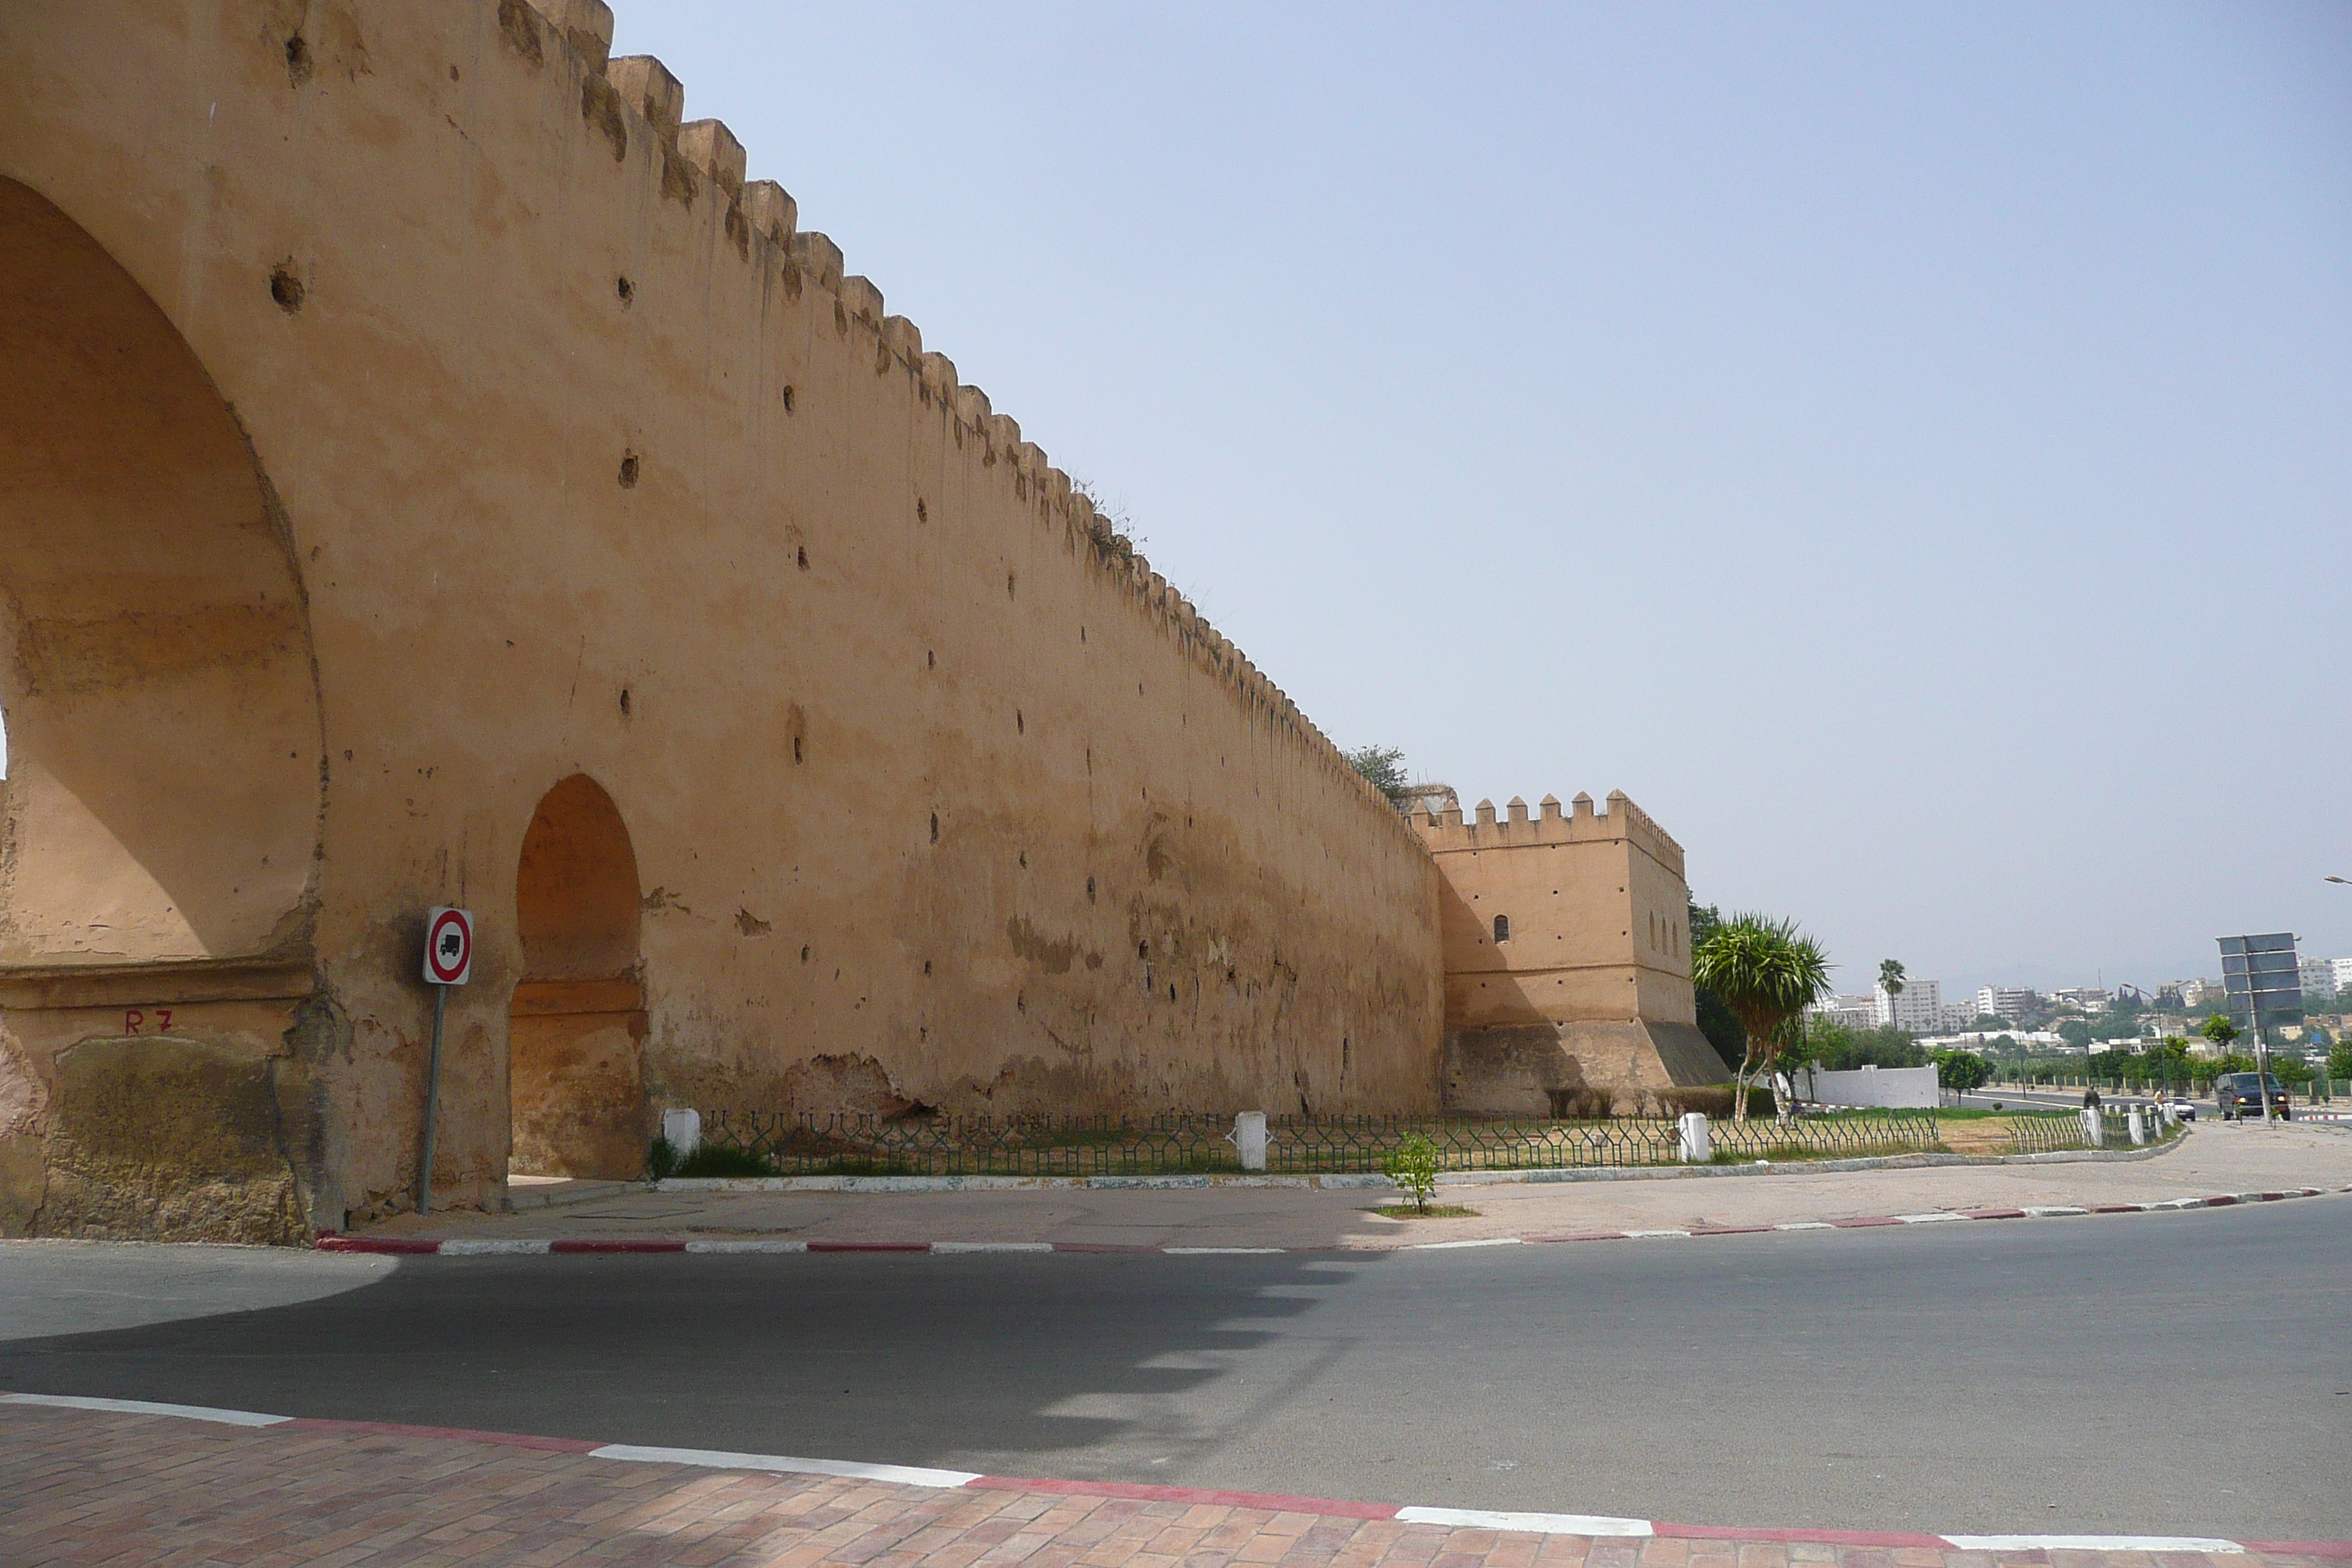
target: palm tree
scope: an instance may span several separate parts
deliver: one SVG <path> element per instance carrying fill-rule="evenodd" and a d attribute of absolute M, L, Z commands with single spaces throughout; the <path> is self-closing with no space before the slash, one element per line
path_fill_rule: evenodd
<path fill-rule="evenodd" d="M 1829 990 L 1828 964 L 1819 942 L 1799 931 L 1793 921 L 1747 912 L 1724 922 L 1692 949 L 1693 981 L 1712 990 L 1744 1025 L 1748 1038 L 1745 1055 L 1735 1079 L 1734 1120 L 1744 1122 L 1748 1114 L 1748 1086 L 1755 1073 L 1768 1073 L 1777 1060 L 1790 1023 Z"/>
<path fill-rule="evenodd" d="M 1893 1026 L 1899 1023 L 1895 1001 L 1906 988 L 1905 966 L 1899 960 L 1884 959 L 1879 967 L 1879 988 L 1886 994 L 1889 1000 L 1888 1026 Z"/>

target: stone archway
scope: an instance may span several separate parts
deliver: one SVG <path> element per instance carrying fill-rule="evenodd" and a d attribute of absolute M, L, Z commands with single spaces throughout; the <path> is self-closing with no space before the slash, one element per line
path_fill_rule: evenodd
<path fill-rule="evenodd" d="M 324 768 L 308 610 L 286 520 L 230 405 L 173 321 L 136 279 L 68 214 L 24 183 L 0 180 L 0 688 L 10 753 L 0 792 L 0 1231 L 285 1241 L 304 1234 L 299 1158 L 309 1092 L 289 1041 L 295 1002 L 312 987 L 310 942 Z"/>
<path fill-rule="evenodd" d="M 516 912 L 525 967 L 510 1005 L 509 1071 L 512 1122 L 511 1172 L 518 1174 L 626 1179 L 642 1174 L 649 1135 L 641 1064 L 645 1018 L 638 965 L 640 893 L 633 847 L 625 824 L 606 791 L 583 773 L 560 782 L 541 799 L 523 839 L 518 872 Z"/>

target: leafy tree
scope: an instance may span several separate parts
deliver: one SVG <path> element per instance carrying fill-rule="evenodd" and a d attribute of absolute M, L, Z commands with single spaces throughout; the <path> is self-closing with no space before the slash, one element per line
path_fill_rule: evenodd
<path fill-rule="evenodd" d="M 1941 1088 L 1964 1094 L 1980 1087 L 1990 1079 L 1991 1066 L 1983 1057 L 1963 1049 L 1948 1048 L 1937 1051 L 1933 1058 Z"/>
<path fill-rule="evenodd" d="M 1800 1048 L 1791 1054 L 1796 1062 L 1811 1062 L 1826 1071 L 1853 1070 L 1863 1067 L 1902 1068 L 1928 1065 L 1929 1057 L 1908 1032 L 1890 1026 L 1858 1031 L 1837 1022 L 1809 1025 Z"/>
<path fill-rule="evenodd" d="M 1695 980 L 1694 985 L 1697 1026 L 1716 1050 L 1728 1071 L 1738 1069 L 1748 1049 L 1745 1027 L 1712 988 Z M 1723 923 L 1717 906 L 1700 906 L 1693 900 L 1687 907 L 1688 935 L 1693 951 Z"/>
<path fill-rule="evenodd" d="M 2060 1023 L 2056 1031 L 2069 1044 L 2078 1047 L 2087 1047 L 2094 1037 L 2090 1025 L 2080 1019 L 2068 1019 Z"/>
<path fill-rule="evenodd" d="M 2207 1016 L 2199 1031 L 2201 1036 L 2225 1051 L 2242 1033 L 2226 1015 L 2217 1013 Z"/>
<path fill-rule="evenodd" d="M 1405 794 L 1408 783 L 1403 764 L 1404 754 L 1400 748 L 1368 745 L 1354 751 L 1342 753 L 1346 760 L 1401 811 L 1406 808 Z"/>
<path fill-rule="evenodd" d="M 2328 1057 L 2327 1068 L 2329 1078 L 2336 1079 L 2352 1079 L 2352 1039 L 2338 1041 L 2331 1049 Z"/>
<path fill-rule="evenodd" d="M 1817 941 L 1800 932 L 1792 921 L 1746 912 L 1723 922 L 1693 947 L 1693 977 L 1717 993 L 1744 1027 L 1748 1041 L 1735 1079 L 1735 1121 L 1745 1121 L 1748 1111 L 1747 1088 L 1753 1073 L 1769 1073 L 1806 1007 L 1829 991 L 1828 962 Z"/>

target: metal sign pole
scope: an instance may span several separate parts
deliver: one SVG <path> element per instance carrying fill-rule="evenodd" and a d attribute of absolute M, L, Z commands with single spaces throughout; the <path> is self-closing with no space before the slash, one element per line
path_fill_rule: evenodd
<path fill-rule="evenodd" d="M 420 1216 L 430 1213 L 432 1171 L 435 1154 L 437 1089 L 446 1000 L 449 989 L 447 984 L 435 984 L 436 995 L 424 1119 L 423 1150 L 419 1178 L 417 1211 Z"/>

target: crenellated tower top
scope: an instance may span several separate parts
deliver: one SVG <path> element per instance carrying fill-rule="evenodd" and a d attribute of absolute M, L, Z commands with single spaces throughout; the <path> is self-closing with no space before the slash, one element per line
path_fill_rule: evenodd
<path fill-rule="evenodd" d="M 1432 853 L 1569 843 L 1631 840 L 1679 877 L 1685 870 L 1684 848 L 1622 791 L 1612 791 L 1606 797 L 1607 811 L 1597 811 L 1591 796 L 1580 791 L 1565 812 L 1556 795 L 1545 795 L 1532 816 L 1524 797 L 1513 796 L 1499 816 L 1492 799 L 1480 800 L 1470 821 L 1458 805 L 1441 810 L 1415 810 L 1408 818 Z"/>

